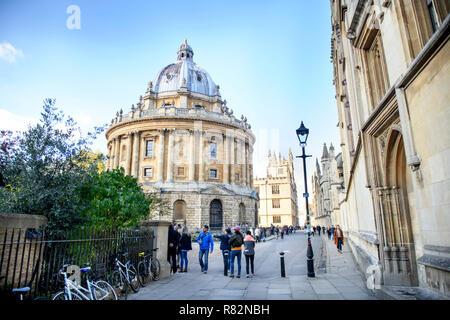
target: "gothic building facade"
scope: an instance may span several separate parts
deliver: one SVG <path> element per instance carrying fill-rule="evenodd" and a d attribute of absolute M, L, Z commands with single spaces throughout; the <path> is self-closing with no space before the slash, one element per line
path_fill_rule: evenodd
<path fill-rule="evenodd" d="M 205 224 L 210 225 L 211 230 L 221 230 L 228 226 L 243 222 L 254 225 L 257 213 L 257 195 L 253 188 L 253 171 L 252 156 L 255 137 L 245 116 L 239 119 L 234 116 L 233 111 L 221 97 L 218 87 L 208 73 L 193 61 L 194 52 L 186 40 L 179 48 L 176 61 L 163 68 L 149 85 L 144 95 L 140 97 L 139 102 L 125 113 L 121 110 L 117 113 L 106 133 L 108 144 L 108 169 L 123 167 L 126 173 L 135 177 L 146 192 L 156 193 L 169 204 L 170 210 L 169 216 L 159 218 L 185 224 L 190 228 L 196 229 Z"/>
<path fill-rule="evenodd" d="M 349 244 L 362 271 L 379 270 L 380 284 L 386 286 L 408 286 L 431 289 L 450 297 L 450 71 L 449 17 L 450 5 L 447 0 L 330 0 L 332 15 L 331 59 L 334 67 L 334 81 L 338 111 L 345 187 L 345 195 L 340 203 L 341 224 L 347 234 Z"/>
<path fill-rule="evenodd" d="M 275 152 L 268 152 L 268 164 L 266 177 L 256 177 L 254 181 L 255 188 L 259 195 L 258 213 L 260 226 L 267 227 L 272 226 L 299 225 L 297 189 L 294 177 L 293 155 L 289 149 L 289 159 L 282 157 L 280 152 L 277 159 Z"/>
<path fill-rule="evenodd" d="M 329 226 L 333 224 L 341 224 L 340 221 L 341 218 L 339 208 L 339 204 L 344 194 L 344 183 L 343 170 L 342 153 L 335 155 L 335 150 L 333 145 L 331 143 L 329 148 L 324 144 L 321 160 L 322 168 L 319 164 L 318 160 L 316 158 L 316 167 L 312 179 L 312 186 L 314 202 L 314 209 L 312 212 L 314 219 L 314 224 L 322 226 Z"/>

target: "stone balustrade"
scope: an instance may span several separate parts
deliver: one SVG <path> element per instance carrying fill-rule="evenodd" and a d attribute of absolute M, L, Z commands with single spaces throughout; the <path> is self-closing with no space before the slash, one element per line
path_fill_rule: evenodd
<path fill-rule="evenodd" d="M 166 107 L 154 108 L 145 110 L 135 109 L 126 114 L 121 114 L 117 113 L 117 115 L 112 121 L 111 126 L 121 123 L 138 119 L 153 119 L 161 117 L 178 117 L 211 120 L 228 123 L 246 130 L 251 128 L 250 124 L 247 123 L 246 119 L 242 120 L 239 120 L 230 113 L 224 113 L 208 111 L 204 108 L 194 107 L 196 108 L 180 108 L 173 106 L 164 106 Z"/>

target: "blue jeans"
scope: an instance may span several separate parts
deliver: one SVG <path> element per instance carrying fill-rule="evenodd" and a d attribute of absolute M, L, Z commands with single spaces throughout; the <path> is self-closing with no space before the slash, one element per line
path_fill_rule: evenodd
<path fill-rule="evenodd" d="M 225 253 L 225 251 L 228 251 L 228 262 L 227 262 L 228 264 L 227 269 L 230 270 L 231 264 L 231 251 L 229 250 L 222 250 L 223 260 L 224 265 L 225 267 L 226 259 L 227 259 Z"/>
<path fill-rule="evenodd" d="M 337 249 L 341 251 L 342 251 L 342 238 L 338 237 L 337 241 L 338 239 Z"/>
<path fill-rule="evenodd" d="M 234 261 L 235 257 L 237 257 L 238 269 L 238 275 L 242 274 L 241 273 L 241 250 L 233 250 L 235 251 L 231 251 L 231 275 L 234 275 Z"/>
<path fill-rule="evenodd" d="M 199 262 L 202 269 L 202 271 L 207 271 L 208 267 L 208 261 L 209 249 L 199 249 Z M 204 263 L 203 260 L 203 254 L 205 256 Z"/>
<path fill-rule="evenodd" d="M 180 250 L 180 269 L 183 270 L 187 269 L 188 265 L 188 263 L 187 254 L 188 250 Z"/>

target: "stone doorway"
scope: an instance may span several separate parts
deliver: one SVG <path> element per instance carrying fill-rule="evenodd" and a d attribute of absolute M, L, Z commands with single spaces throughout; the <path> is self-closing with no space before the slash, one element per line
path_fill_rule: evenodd
<path fill-rule="evenodd" d="M 210 230 L 213 231 L 221 231 L 223 227 L 223 215 L 222 204 L 220 200 L 216 199 L 214 199 L 210 204 Z"/>
<path fill-rule="evenodd" d="M 386 145 L 385 164 L 385 185 L 380 194 L 382 202 L 382 217 L 384 226 L 383 230 L 384 234 L 385 242 L 383 250 L 384 256 L 384 280 L 386 285 L 391 285 L 414 286 L 418 285 L 417 268 L 416 263 L 414 241 L 411 224 L 410 209 L 408 198 L 409 193 L 412 189 L 411 174 L 407 165 L 402 135 L 400 131 L 392 130 L 390 134 Z"/>

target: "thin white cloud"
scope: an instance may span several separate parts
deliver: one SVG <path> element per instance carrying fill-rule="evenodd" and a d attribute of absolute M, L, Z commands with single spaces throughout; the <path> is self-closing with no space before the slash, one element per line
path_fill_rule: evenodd
<path fill-rule="evenodd" d="M 16 115 L 4 109 L 0 109 L 0 130 L 23 131 L 27 130 L 29 124 L 35 124 L 39 121 L 37 120 L 32 118 Z"/>
<path fill-rule="evenodd" d="M 18 57 L 23 57 L 23 53 L 21 49 L 16 49 L 13 45 L 7 42 L 2 42 L 4 43 L 0 43 L 0 58 L 10 63 L 14 63 Z"/>

